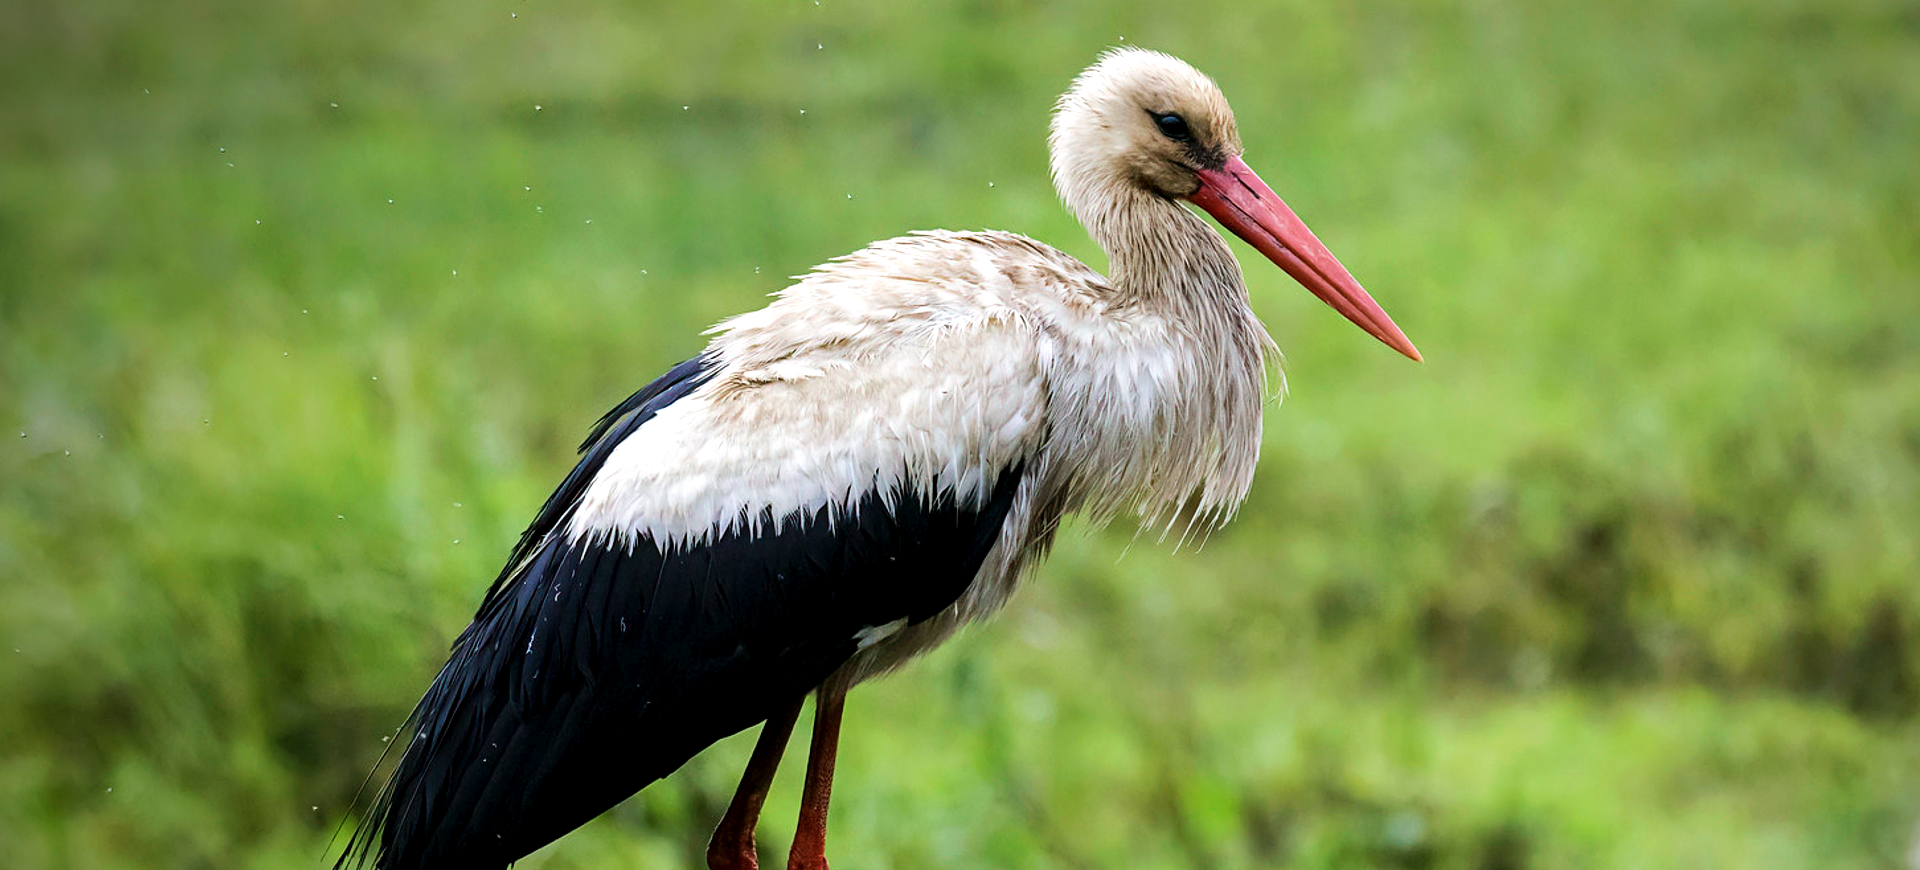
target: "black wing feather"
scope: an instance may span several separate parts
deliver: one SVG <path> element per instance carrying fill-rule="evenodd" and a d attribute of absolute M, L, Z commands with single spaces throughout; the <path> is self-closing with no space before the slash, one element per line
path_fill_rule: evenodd
<path fill-rule="evenodd" d="M 521 536 L 482 604 L 482 615 L 519 568 L 551 531 L 563 524 L 616 446 L 660 410 L 707 382 L 713 375 L 703 354 L 684 361 L 631 395 L 600 418 L 578 448 L 582 458 L 549 498 Z"/>
<path fill-rule="evenodd" d="M 1022 476 L 1018 467 L 1002 471 L 984 504 L 963 503 L 951 494 L 857 492 L 849 503 L 785 517 L 762 513 L 757 529 L 719 536 L 702 545 L 663 549 L 645 537 L 631 542 L 571 541 L 560 530 L 614 447 L 664 407 L 707 381 L 711 372 L 698 358 L 682 364 L 617 406 L 595 426 L 578 465 L 543 506 L 408 723 L 408 743 L 393 775 L 338 867 L 369 859 L 382 870 L 503 867 L 571 830 L 673 770 L 712 742 L 752 726 L 820 683 L 855 652 L 858 631 L 904 618 L 917 622 L 941 612 L 965 591 L 997 538 Z"/>

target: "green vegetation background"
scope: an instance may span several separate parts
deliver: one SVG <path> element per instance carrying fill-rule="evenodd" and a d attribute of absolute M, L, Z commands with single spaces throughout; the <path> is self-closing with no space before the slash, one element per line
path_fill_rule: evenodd
<path fill-rule="evenodd" d="M 1258 310 L 1288 354 L 1293 394 L 1269 419 L 1261 477 L 1240 520 L 1198 552 L 1174 552 L 1122 529 L 1071 535 L 1003 617 L 852 699 L 830 851 L 847 868 L 1890 868 L 1903 866 L 1920 811 L 1920 285 L 1920 5 L 1870 0 L 1049 4 L 1013 0 L 732 2 L 70 0 L 0 8 L 0 757 L 0 864 L 10 868 L 316 868 L 357 787 L 597 412 L 700 346 L 699 331 L 824 258 L 917 227 L 1004 227 L 1103 261 L 1049 189 L 1042 136 L 1050 101 L 1103 46 L 1139 43 L 1183 55 L 1217 77 L 1237 106 L 1251 159 L 1420 343 L 1427 365 L 1399 360 L 1241 248 Z M 749 733 L 523 864 L 527 868 L 690 867 L 750 745 Z M 790 763 L 762 831 L 771 853 L 790 836 L 796 787 Z"/>

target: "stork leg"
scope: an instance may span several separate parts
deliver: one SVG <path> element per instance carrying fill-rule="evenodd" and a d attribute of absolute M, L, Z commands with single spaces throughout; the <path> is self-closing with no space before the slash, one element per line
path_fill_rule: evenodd
<path fill-rule="evenodd" d="M 776 771 L 805 699 L 804 694 L 765 722 L 733 799 L 709 842 L 707 856 L 708 870 L 758 870 L 758 859 L 754 835 L 757 821 Z"/>
<path fill-rule="evenodd" d="M 798 824 L 788 860 L 788 870 L 828 870 L 825 848 L 827 816 L 844 703 L 849 684 L 835 677 L 823 684 L 816 695 L 814 728 Z"/>

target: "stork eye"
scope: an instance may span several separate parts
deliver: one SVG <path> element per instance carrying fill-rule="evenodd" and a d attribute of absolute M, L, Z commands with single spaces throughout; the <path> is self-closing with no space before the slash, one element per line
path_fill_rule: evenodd
<path fill-rule="evenodd" d="M 1178 113 L 1153 113 L 1154 120 L 1161 133 L 1174 141 L 1184 142 L 1192 140 L 1191 132 L 1185 120 Z"/>

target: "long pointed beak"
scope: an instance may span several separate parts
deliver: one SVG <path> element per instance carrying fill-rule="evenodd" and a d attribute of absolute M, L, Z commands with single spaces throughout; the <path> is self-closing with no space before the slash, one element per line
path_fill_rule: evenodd
<path fill-rule="evenodd" d="M 1413 360 L 1421 361 L 1420 353 L 1402 331 L 1296 215 L 1238 156 L 1233 156 L 1218 170 L 1199 170 L 1201 188 L 1186 198 L 1212 215 L 1222 225 L 1254 247 L 1327 304 L 1374 337 Z"/>

